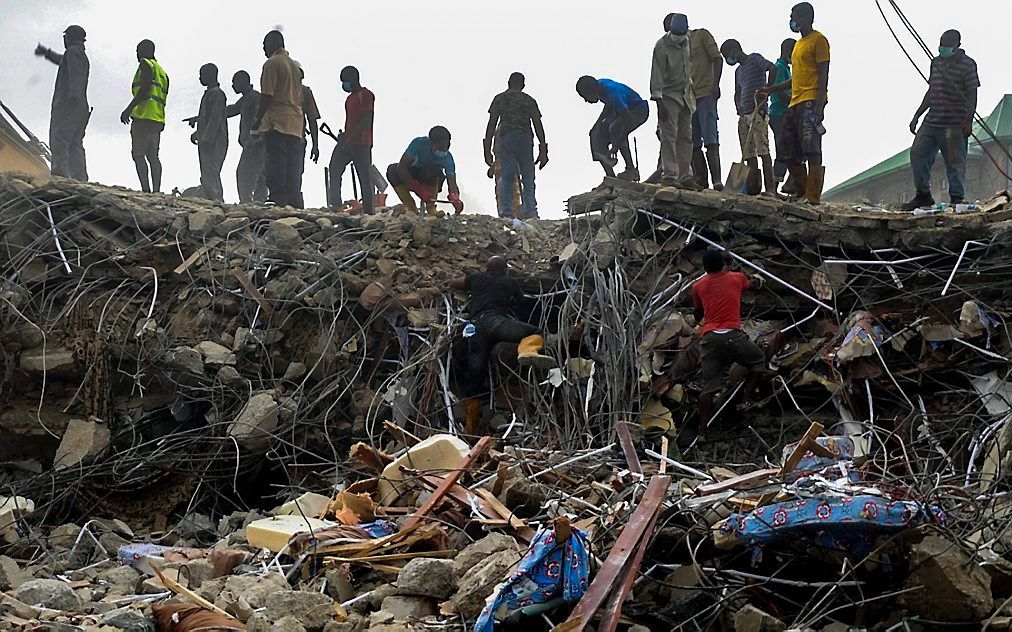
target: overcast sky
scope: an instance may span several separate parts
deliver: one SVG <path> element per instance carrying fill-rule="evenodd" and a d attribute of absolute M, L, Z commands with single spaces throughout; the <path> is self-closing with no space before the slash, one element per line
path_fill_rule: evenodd
<path fill-rule="evenodd" d="M 691 27 L 707 27 L 719 43 L 736 37 L 746 50 L 775 59 L 786 36 L 791 1 L 688 1 L 582 2 L 444 0 L 438 3 L 396 0 L 379 2 L 177 1 L 146 6 L 111 0 L 0 0 L 0 37 L 6 52 L 0 70 L 0 96 L 39 137 L 48 138 L 48 117 L 56 67 L 31 53 L 38 42 L 60 50 L 62 28 L 75 22 L 87 29 L 91 64 L 90 101 L 95 109 L 85 142 L 91 179 L 136 188 L 128 129 L 117 118 L 129 100 L 137 42 L 146 37 L 156 42 L 158 59 L 171 78 L 167 127 L 161 139 L 164 191 L 198 184 L 197 152 L 181 119 L 196 113 L 202 90 L 197 78 L 200 64 L 214 62 L 231 103 L 230 77 L 236 70 L 245 69 L 258 81 L 264 33 L 280 25 L 292 56 L 302 63 L 324 118 L 335 131 L 343 125 L 343 100 L 338 73 L 343 65 L 356 65 L 377 100 L 374 161 L 381 170 L 398 159 L 409 141 L 439 123 L 451 129 L 461 190 L 469 212 L 494 213 L 494 198 L 481 150 L 489 100 L 504 88 L 510 71 L 525 72 L 528 90 L 541 104 L 552 160 L 537 180 L 542 217 L 562 217 L 565 199 L 599 184 L 603 172 L 589 158 L 587 134 L 601 106 L 585 104 L 573 90 L 581 74 L 618 79 L 647 97 L 652 46 L 661 34 L 661 20 L 670 10 L 687 13 Z M 910 144 L 908 123 L 925 86 L 889 34 L 873 0 L 816 1 L 816 27 L 830 39 L 832 57 L 824 152 L 828 188 Z M 945 28 L 961 29 L 965 50 L 978 61 L 981 83 L 979 108 L 985 116 L 1008 89 L 1001 64 L 1012 7 L 1008 0 L 901 0 L 901 7 L 933 49 Z M 733 102 L 733 70 L 725 66 L 720 105 L 723 171 L 739 156 Z M 320 166 L 308 164 L 303 185 L 307 206 L 324 203 L 323 172 L 334 142 L 323 138 Z M 636 134 L 642 175 L 646 178 L 656 161 L 655 114 Z M 237 201 L 234 172 L 238 158 L 237 119 L 230 120 L 231 143 L 223 174 L 226 201 Z M 915 58 L 924 69 L 928 60 L 916 52 Z"/>

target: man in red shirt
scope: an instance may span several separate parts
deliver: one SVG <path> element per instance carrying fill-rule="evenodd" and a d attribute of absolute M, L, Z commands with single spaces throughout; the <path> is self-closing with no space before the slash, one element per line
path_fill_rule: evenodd
<path fill-rule="evenodd" d="M 342 89 L 349 94 L 345 102 L 346 120 L 344 130 L 332 155 L 329 167 L 328 207 L 340 207 L 342 203 L 341 186 L 344 172 L 349 163 L 353 163 L 357 172 L 362 196 L 363 212 L 367 214 L 374 214 L 373 187 L 371 180 L 374 111 L 374 96 L 372 92 L 361 85 L 359 72 L 356 67 L 348 66 L 341 70 Z"/>
<path fill-rule="evenodd" d="M 700 433 L 706 428 L 712 415 L 715 395 L 720 388 L 723 370 L 732 363 L 739 363 L 748 370 L 742 401 L 738 408 L 743 411 L 748 408 L 759 378 L 766 364 L 765 354 L 741 329 L 740 301 L 742 292 L 753 287 L 751 282 L 743 273 L 724 271 L 724 259 L 721 253 L 715 250 L 707 250 L 702 258 L 706 275 L 692 286 L 692 292 L 696 321 L 701 324 L 701 375 L 704 383 L 700 399 Z M 757 288 L 762 288 L 762 278 L 755 278 L 753 282 Z"/>

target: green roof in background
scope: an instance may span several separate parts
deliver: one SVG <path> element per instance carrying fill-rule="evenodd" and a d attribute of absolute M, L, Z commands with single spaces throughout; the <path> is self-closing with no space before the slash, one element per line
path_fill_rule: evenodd
<path fill-rule="evenodd" d="M 902 151 L 841 183 L 828 190 L 824 195 L 839 194 L 845 190 L 861 184 L 867 181 L 892 172 L 899 169 L 908 167 L 910 163 L 909 147 Z M 998 103 L 990 115 L 985 120 L 998 139 L 1012 138 L 1012 94 L 1006 94 Z M 979 138 L 984 138 L 979 124 L 974 124 L 974 134 Z M 969 152 L 972 154 L 977 143 L 971 140 Z"/>

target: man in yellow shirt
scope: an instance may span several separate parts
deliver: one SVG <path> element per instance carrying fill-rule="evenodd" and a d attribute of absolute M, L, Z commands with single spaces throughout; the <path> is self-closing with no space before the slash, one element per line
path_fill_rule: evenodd
<path fill-rule="evenodd" d="M 282 33 L 275 30 L 265 36 L 263 47 L 267 60 L 263 66 L 261 74 L 261 94 L 254 127 L 264 136 L 265 150 L 265 174 L 269 197 L 268 201 L 280 206 L 302 207 L 301 174 L 304 159 L 303 144 L 303 94 L 300 68 L 284 48 L 285 44 Z"/>
<path fill-rule="evenodd" d="M 820 204 L 825 172 L 822 156 L 822 137 L 825 133 L 824 112 L 828 99 L 828 87 L 830 56 L 830 48 L 828 40 L 823 34 L 813 29 L 814 17 L 814 8 L 809 2 L 801 2 L 793 7 L 790 16 L 790 29 L 802 36 L 795 46 L 791 59 L 793 73 L 790 81 L 763 89 L 760 93 L 767 94 L 790 90 L 792 97 L 784 120 L 783 137 L 786 163 L 791 174 L 804 191 L 803 201 L 815 205 Z"/>

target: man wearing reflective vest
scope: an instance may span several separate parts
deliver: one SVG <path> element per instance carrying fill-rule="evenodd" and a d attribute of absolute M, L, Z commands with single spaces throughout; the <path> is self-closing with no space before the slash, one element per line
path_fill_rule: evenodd
<path fill-rule="evenodd" d="M 132 88 L 133 98 L 121 114 L 121 122 L 125 124 L 130 123 L 132 147 L 131 153 L 143 192 L 160 192 L 162 168 L 158 155 L 161 135 L 165 125 L 165 112 L 166 100 L 169 89 L 169 79 L 154 57 L 155 46 L 152 41 L 145 39 L 138 43 L 136 50 L 139 65 L 133 79 Z"/>

